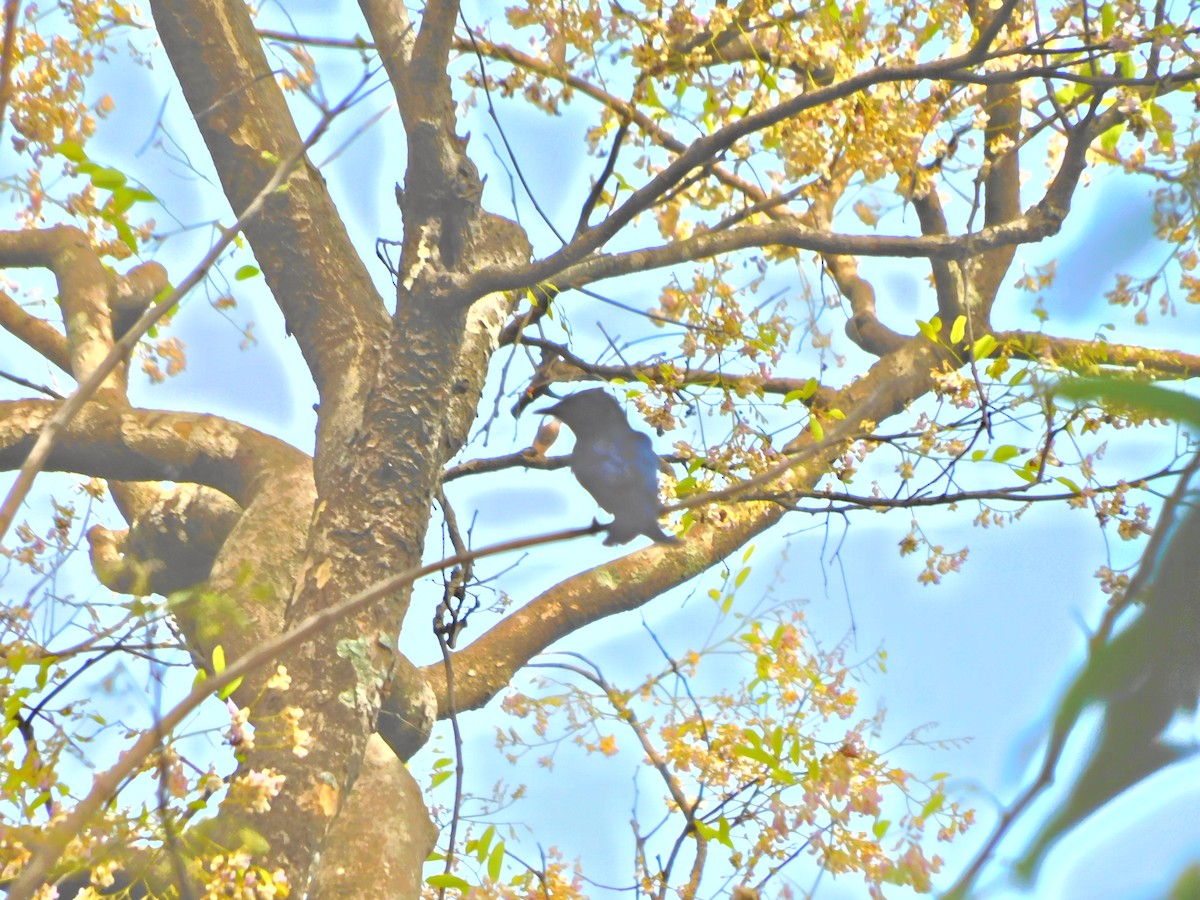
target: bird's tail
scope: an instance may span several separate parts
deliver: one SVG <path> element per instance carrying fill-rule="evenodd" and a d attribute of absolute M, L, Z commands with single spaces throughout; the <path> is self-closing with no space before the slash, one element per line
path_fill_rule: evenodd
<path fill-rule="evenodd" d="M 678 536 L 668 533 L 656 526 L 654 529 L 647 529 L 644 533 L 656 543 L 667 545 L 678 545 L 683 542 Z"/>

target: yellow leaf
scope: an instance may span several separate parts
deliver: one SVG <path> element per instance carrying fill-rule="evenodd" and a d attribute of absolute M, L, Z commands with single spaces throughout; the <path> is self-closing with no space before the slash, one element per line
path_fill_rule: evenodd
<path fill-rule="evenodd" d="M 955 320 L 952 326 L 950 338 L 952 344 L 957 344 L 962 341 L 965 333 L 966 321 L 966 316 L 960 315 Z"/>

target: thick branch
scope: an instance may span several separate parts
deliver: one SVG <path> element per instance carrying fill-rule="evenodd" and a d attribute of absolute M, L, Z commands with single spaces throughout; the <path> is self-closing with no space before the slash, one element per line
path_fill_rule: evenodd
<path fill-rule="evenodd" d="M 268 283 L 305 358 L 321 396 L 321 423 L 318 446 L 331 439 L 342 447 L 355 427 L 357 411 L 348 400 L 363 391 L 370 378 L 365 372 L 387 324 L 386 310 L 353 246 L 319 173 L 308 164 L 292 174 L 286 191 L 273 194 L 260 215 L 246 225 L 245 231 Z M 290 157 L 303 144 L 266 60 L 245 4 L 237 0 L 153 0 L 151 7 L 157 29 L 219 175 L 226 196 L 234 210 L 242 210 L 271 176 L 277 159 Z"/>
<path fill-rule="evenodd" d="M 240 604 L 241 624 L 218 636 L 211 627 L 214 610 L 199 603 L 179 605 L 174 611 L 193 651 L 205 657 L 218 637 L 231 660 L 280 630 L 288 592 L 294 580 L 315 495 L 310 458 L 290 445 L 232 421 L 215 416 L 147 410 L 93 402 L 85 405 L 61 433 L 50 453 L 44 468 L 126 481 L 162 480 L 206 485 L 231 497 L 244 509 L 213 562 L 209 587 L 231 599 L 255 600 Z M 0 470 L 20 468 L 41 429 L 60 406 L 52 401 L 28 400 L 0 403 Z M 100 565 L 115 579 L 125 577 L 113 567 L 122 548 L 113 545 L 114 535 L 96 534 Z M 250 547 L 263 549 L 259 558 L 247 552 Z"/>
<path fill-rule="evenodd" d="M 1035 207 L 1024 216 L 999 228 L 986 228 L 977 233 L 962 235 L 930 234 L 915 236 L 865 235 L 844 234 L 811 228 L 793 220 L 740 226 L 723 231 L 702 233 L 689 238 L 656 247 L 616 254 L 598 254 L 563 271 L 556 284 L 576 286 L 606 278 L 757 247 L 780 246 L 832 254 L 896 258 L 927 258 L 941 260 L 961 260 L 990 249 L 1037 241 L 1057 233 L 1062 221 Z"/>
<path fill-rule="evenodd" d="M 902 346 L 905 336 L 885 326 L 877 314 L 876 297 L 873 285 L 860 276 L 856 257 L 835 252 L 822 254 L 822 258 L 840 293 L 849 301 L 851 314 L 845 325 L 845 332 L 852 341 L 867 352 L 882 357 Z M 826 228 L 831 227 L 836 204 L 845 186 L 844 176 L 835 189 L 832 183 L 813 204 L 812 217 L 816 223 Z"/>
<path fill-rule="evenodd" d="M 359 6 L 374 41 L 375 48 L 395 93 L 399 97 L 403 92 L 404 74 L 410 62 L 416 36 L 406 7 L 401 0 L 359 0 Z"/>
<path fill-rule="evenodd" d="M 167 271 L 157 262 L 143 263 L 124 275 L 116 275 L 104 266 L 84 232 L 69 225 L 36 230 L 0 232 L 0 267 L 42 267 L 54 272 L 58 286 L 65 337 L 46 321 L 28 314 L 6 294 L 0 293 L 0 325 L 50 361 L 81 381 L 102 364 L 114 342 L 168 285 Z M 114 396 L 124 397 L 127 384 L 127 365 L 121 365 L 106 378 L 101 388 Z"/>
<path fill-rule="evenodd" d="M 1097 367 L 1109 366 L 1140 370 L 1152 377 L 1166 379 L 1190 379 L 1200 374 L 1200 355 L 1150 348 L 1139 345 L 1120 344 L 1097 340 L 1083 340 L 1022 331 L 1003 331 L 993 333 L 999 345 L 992 355 L 998 355 L 1008 350 L 1014 357 L 1033 360 L 1046 360 L 1068 369 L 1086 373 L 1095 371 Z"/>
<path fill-rule="evenodd" d="M 118 480 L 161 480 L 205 484 L 226 494 L 246 507 L 277 472 L 310 467 L 309 458 L 288 444 L 227 419 L 210 415 L 127 408 L 94 402 L 84 406 L 74 420 L 64 428 L 44 468 Z M 0 403 L 0 471 L 20 468 L 40 431 L 60 405 L 56 401 L 26 400 Z"/>
<path fill-rule="evenodd" d="M 986 88 L 984 109 L 989 119 L 984 131 L 984 225 L 995 227 L 1014 221 L 1020 214 L 1020 173 L 1017 149 L 1021 131 L 1021 89 L 1019 85 L 991 85 Z M 967 298 L 969 307 L 976 301 L 981 322 L 986 327 L 994 299 L 1016 251 L 1014 245 L 990 250 L 982 255 L 972 268 L 975 285 L 975 297 Z"/>
<path fill-rule="evenodd" d="M 109 300 L 110 277 L 84 232 L 72 226 L 57 226 L 45 229 L 0 232 L 0 267 L 46 268 L 53 272 L 56 279 L 66 327 L 69 356 L 69 371 L 80 381 L 95 370 L 111 349 L 113 340 Z M 114 372 L 105 381 L 100 390 L 123 395 L 122 379 Z"/>
<path fill-rule="evenodd" d="M 479 708 L 507 684 L 518 669 L 556 640 L 608 615 L 636 608 L 706 570 L 747 541 L 774 525 L 786 511 L 773 503 L 752 502 L 710 511 L 687 535 L 682 546 L 674 549 L 648 548 L 570 578 L 537 597 L 452 657 L 455 674 L 455 695 L 458 711 Z M 931 373 L 939 369 L 946 353 L 922 337 L 907 341 L 901 349 L 879 361 L 865 376 L 837 394 L 835 402 L 847 418 L 828 431 L 832 447 L 822 455 L 827 458 L 837 455 L 839 442 L 848 441 L 900 411 L 932 387 Z M 438 696 L 440 716 L 448 716 L 444 665 L 439 661 L 420 670 Z M 810 458 L 792 472 L 791 485 L 812 487 L 825 473 L 824 461 Z"/>
<path fill-rule="evenodd" d="M 930 263 L 939 314 L 943 322 L 952 323 L 963 312 L 962 287 L 959 276 L 962 270 L 946 260 L 931 258 Z M 948 235 L 948 228 L 937 191 L 934 187 L 921 196 L 912 197 L 912 203 L 917 213 L 923 235 Z"/>
<path fill-rule="evenodd" d="M 208 580 L 218 553 L 242 516 L 243 510 L 223 493 L 199 485 L 185 484 L 164 490 L 147 484 L 112 482 L 113 498 L 139 496 L 135 504 L 117 502 L 130 525 L 129 529 L 116 532 L 96 525 L 87 534 L 94 569 L 100 581 L 113 591 L 140 595 L 155 593 L 165 596 Z"/>
<path fill-rule="evenodd" d="M 0 326 L 68 374 L 71 370 L 70 356 L 65 337 L 46 321 L 39 317 L 30 315 L 14 300 L 7 294 L 0 290 Z"/>

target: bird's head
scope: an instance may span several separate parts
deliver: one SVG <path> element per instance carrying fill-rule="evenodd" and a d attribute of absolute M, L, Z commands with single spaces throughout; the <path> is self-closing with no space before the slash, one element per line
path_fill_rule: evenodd
<path fill-rule="evenodd" d="M 605 427 L 613 423 L 628 424 L 624 414 L 616 400 L 601 388 L 596 388 L 574 393 L 552 406 L 538 409 L 533 412 L 545 415 L 552 415 L 560 419 L 577 433 L 582 429 L 587 430 L 591 427 Z"/>

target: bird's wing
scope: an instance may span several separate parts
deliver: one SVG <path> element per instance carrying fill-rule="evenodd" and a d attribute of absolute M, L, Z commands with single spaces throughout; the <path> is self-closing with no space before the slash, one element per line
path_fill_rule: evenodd
<path fill-rule="evenodd" d="M 623 442 L 606 437 L 598 437 L 587 441 L 578 441 L 572 454 L 571 469 L 576 478 L 602 508 L 614 514 L 626 501 L 625 497 L 632 481 L 637 484 L 632 471 L 634 463 Z"/>
<path fill-rule="evenodd" d="M 625 434 L 577 442 L 572 458 L 572 470 L 580 484 L 592 495 L 603 508 L 617 515 L 631 508 L 657 508 L 657 459 L 647 436 L 628 430 Z"/>
<path fill-rule="evenodd" d="M 658 492 L 658 484 L 659 458 L 654 450 L 652 442 L 649 436 L 640 432 L 633 432 L 631 443 L 633 451 L 632 455 L 634 466 L 639 477 L 640 486 L 652 496 L 657 498 Z"/>

